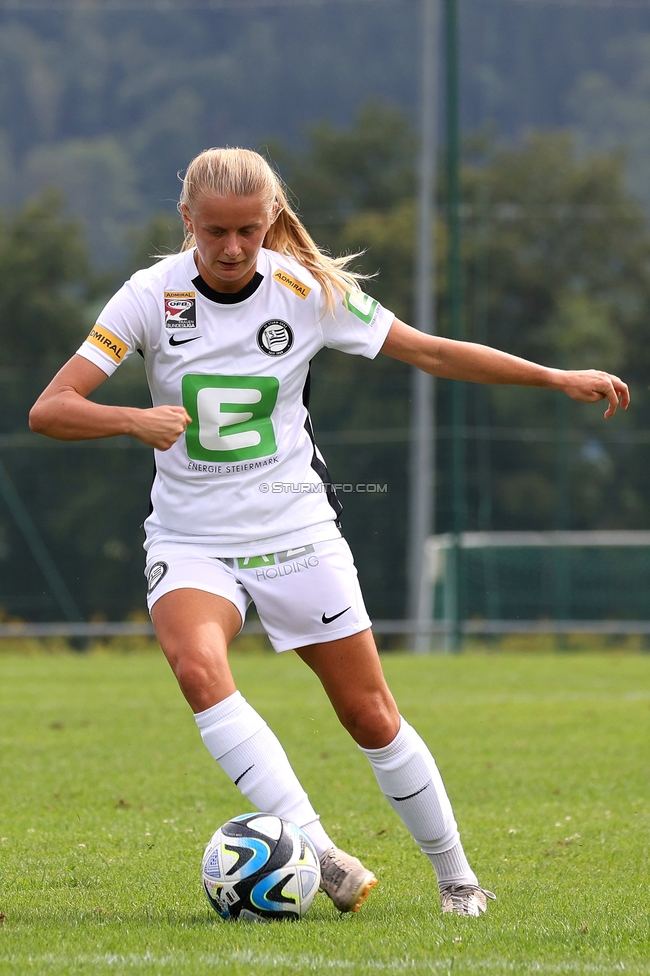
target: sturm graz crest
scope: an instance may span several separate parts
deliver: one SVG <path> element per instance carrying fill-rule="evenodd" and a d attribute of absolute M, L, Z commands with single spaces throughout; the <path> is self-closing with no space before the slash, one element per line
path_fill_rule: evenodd
<path fill-rule="evenodd" d="M 278 319 L 273 319 L 264 323 L 257 332 L 257 342 L 261 351 L 270 356 L 278 356 L 284 354 L 290 350 L 294 342 L 293 332 L 289 324 L 282 320 Z"/>
<path fill-rule="evenodd" d="M 163 561 L 158 561 L 152 565 L 148 573 L 148 582 L 147 593 L 150 594 L 161 581 L 168 571 L 169 568 L 167 563 Z"/>

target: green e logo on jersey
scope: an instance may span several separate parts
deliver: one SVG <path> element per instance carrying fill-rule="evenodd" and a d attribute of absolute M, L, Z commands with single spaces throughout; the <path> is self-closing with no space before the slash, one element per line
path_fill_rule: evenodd
<path fill-rule="evenodd" d="M 188 374 L 183 377 L 182 384 L 183 404 L 193 421 L 186 430 L 186 445 L 190 459 L 218 462 L 249 460 L 272 455 L 277 449 L 271 414 L 277 401 L 279 382 L 276 377 L 219 376 Z"/>
<path fill-rule="evenodd" d="M 343 301 L 344 306 L 353 314 L 366 324 L 370 325 L 374 319 L 378 305 L 378 302 L 368 295 L 359 291 L 357 292 L 347 292 Z"/>

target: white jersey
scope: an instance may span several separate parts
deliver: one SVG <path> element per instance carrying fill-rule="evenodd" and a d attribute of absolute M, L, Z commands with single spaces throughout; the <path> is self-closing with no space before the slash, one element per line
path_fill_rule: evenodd
<path fill-rule="evenodd" d="M 210 544 L 214 556 L 229 557 L 277 550 L 337 537 L 336 519 L 340 511 L 323 460 L 314 443 L 307 403 L 310 359 L 324 346 L 373 359 L 382 347 L 394 317 L 370 297 L 358 292 L 337 300 L 335 313 L 324 312 L 322 287 L 301 265 L 286 256 L 261 249 L 254 279 L 235 295 L 214 292 L 198 274 L 193 250 L 169 257 L 153 267 L 136 273 L 106 305 L 93 330 L 77 352 L 109 375 L 135 350 L 143 355 L 153 405 L 183 405 L 192 419 L 185 434 L 167 451 L 155 450 L 156 474 L 152 490 L 152 513 L 145 523 L 148 543 L 165 538 Z"/>

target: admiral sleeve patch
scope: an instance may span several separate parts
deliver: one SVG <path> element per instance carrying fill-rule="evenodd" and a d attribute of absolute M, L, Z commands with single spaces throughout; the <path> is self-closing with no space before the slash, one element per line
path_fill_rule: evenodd
<path fill-rule="evenodd" d="M 95 325 L 86 340 L 100 349 L 108 355 L 115 363 L 119 364 L 123 361 L 128 350 L 127 344 L 102 326 Z"/>
<path fill-rule="evenodd" d="M 286 287 L 303 300 L 307 298 L 312 289 L 282 270 L 278 269 L 273 275 L 273 279 Z"/>

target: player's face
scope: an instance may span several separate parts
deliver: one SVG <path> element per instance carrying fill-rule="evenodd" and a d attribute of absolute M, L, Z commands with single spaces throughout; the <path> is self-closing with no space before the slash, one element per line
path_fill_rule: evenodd
<path fill-rule="evenodd" d="M 245 287 L 255 274 L 257 257 L 265 236 L 272 222 L 272 217 L 266 210 L 261 195 L 245 196 L 228 195 L 224 196 L 200 195 L 195 209 L 190 213 L 184 205 L 181 212 L 186 226 L 195 237 L 197 266 L 201 275 L 207 283 L 217 291 L 226 292 L 235 292 Z"/>

